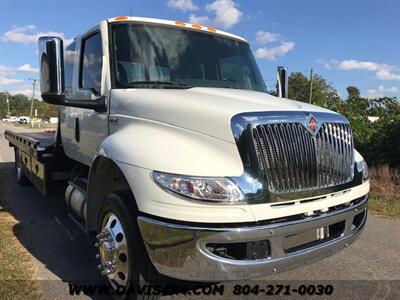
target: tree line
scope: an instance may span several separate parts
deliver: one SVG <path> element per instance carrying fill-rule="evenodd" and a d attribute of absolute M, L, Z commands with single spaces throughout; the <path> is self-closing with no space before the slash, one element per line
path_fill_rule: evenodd
<path fill-rule="evenodd" d="M 321 76 L 317 75 L 313 77 L 312 96 L 312 104 L 318 105 L 335 111 L 347 117 L 351 124 L 356 148 L 363 156 L 370 165 L 387 164 L 393 167 L 400 167 L 400 103 L 396 97 L 390 97 L 370 98 L 362 97 L 358 88 L 354 86 L 347 87 L 347 97 L 343 99 L 340 97 L 336 89 Z M 289 98 L 305 102 L 309 102 L 310 94 L 310 79 L 300 72 L 293 72 L 289 77 Z M 371 122 L 367 117 L 378 117 L 378 120 Z"/>
<path fill-rule="evenodd" d="M 4 93 L 0 93 L 0 115 L 3 119 L 7 114 L 8 109 L 7 106 L 7 97 L 8 95 L 9 102 L 10 112 L 12 116 L 30 116 L 31 100 L 26 96 L 22 94 L 11 95 Z M 58 117 L 58 107 L 54 105 L 49 104 L 43 101 L 39 101 L 38 99 L 34 99 L 34 109 L 37 109 L 38 118 L 43 118 Z"/>

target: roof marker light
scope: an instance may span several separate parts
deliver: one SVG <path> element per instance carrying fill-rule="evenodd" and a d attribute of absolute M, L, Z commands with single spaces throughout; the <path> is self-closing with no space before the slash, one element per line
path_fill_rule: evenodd
<path fill-rule="evenodd" d="M 119 21 L 126 20 L 129 18 L 125 16 L 117 16 L 119 17 L 115 17 L 114 20 Z"/>
<path fill-rule="evenodd" d="M 202 29 L 202 26 L 201 26 L 197 24 L 193 24 L 192 27 L 193 28 L 198 30 Z"/>
<path fill-rule="evenodd" d="M 207 27 L 207 30 L 211 32 L 216 32 L 217 31 L 216 28 L 212 27 Z"/>
<path fill-rule="evenodd" d="M 180 21 L 176 21 L 175 24 L 179 26 L 184 26 L 187 24 L 184 22 Z"/>

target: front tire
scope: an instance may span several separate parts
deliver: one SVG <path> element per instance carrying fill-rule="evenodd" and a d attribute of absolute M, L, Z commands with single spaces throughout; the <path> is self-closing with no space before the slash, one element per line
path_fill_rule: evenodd
<path fill-rule="evenodd" d="M 107 196 L 104 202 L 101 212 L 98 227 L 98 241 L 100 265 L 99 266 L 103 275 L 107 276 L 108 280 L 113 288 L 118 291 L 124 290 L 127 291 L 138 291 L 138 287 L 155 284 L 160 285 L 160 276 L 155 269 L 148 256 L 141 235 L 137 222 L 137 211 L 133 197 L 130 192 L 116 192 Z M 140 297 L 128 292 L 128 295 L 120 295 L 116 298 L 123 299 L 134 299 Z M 145 295 L 144 297 L 148 299 L 154 299 L 157 295 Z"/>

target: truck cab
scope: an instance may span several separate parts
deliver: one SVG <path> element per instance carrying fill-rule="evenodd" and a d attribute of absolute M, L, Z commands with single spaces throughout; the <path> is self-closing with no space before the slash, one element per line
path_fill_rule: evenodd
<path fill-rule="evenodd" d="M 210 27 L 176 21 L 131 17 L 116 17 L 101 22 L 66 46 L 58 37 L 41 37 L 39 43 L 42 97 L 44 101 L 60 106 L 59 124 L 54 142 L 55 160 L 68 160 L 66 169 L 69 182 L 65 199 L 73 214 L 85 227 L 86 231 L 96 235 L 100 270 L 109 280 L 113 287 L 128 287 L 139 278 L 151 281 L 161 275 L 182 280 L 214 282 L 258 277 L 300 266 L 327 256 L 349 245 L 360 235 L 366 221 L 369 186 L 367 164 L 354 148 L 351 126 L 345 116 L 317 106 L 287 99 L 287 78 L 283 68 L 278 77 L 278 97 L 268 94 L 248 42 L 243 38 Z M 9 132 L 10 143 L 18 149 L 17 143 Z M 35 163 L 46 166 L 45 160 L 36 159 Z M 44 174 L 48 178 L 52 172 L 49 168 Z"/>

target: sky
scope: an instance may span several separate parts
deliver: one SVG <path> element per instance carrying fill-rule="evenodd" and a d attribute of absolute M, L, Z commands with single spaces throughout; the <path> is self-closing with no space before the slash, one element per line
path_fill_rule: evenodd
<path fill-rule="evenodd" d="M 0 0 L 0 91 L 6 90 L 14 94 L 21 93 L 32 96 L 32 78 L 38 78 L 37 37 L 43 35 L 59 35 L 68 41 L 95 25 L 101 20 L 122 15 L 128 15 L 185 21 L 218 28 L 241 36 L 249 41 L 266 84 L 270 89 L 274 88 L 277 66 L 286 66 L 290 72 L 295 71 L 309 74 L 311 67 L 318 74 L 327 79 L 338 91 L 340 96 L 347 97 L 346 86 L 353 85 L 359 87 L 362 95 L 367 97 L 394 96 L 400 99 L 400 1 L 393 0 L 247 0 L 78 0 Z"/>

